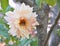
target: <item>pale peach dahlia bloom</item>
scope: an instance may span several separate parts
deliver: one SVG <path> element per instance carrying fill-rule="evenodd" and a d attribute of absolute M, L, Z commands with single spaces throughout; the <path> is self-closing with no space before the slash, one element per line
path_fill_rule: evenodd
<path fill-rule="evenodd" d="M 12 11 L 7 12 L 5 17 L 4 17 L 7 22 L 8 22 L 10 29 L 8 32 L 9 33 L 13 36 L 17 36 L 18 38 L 23 37 L 29 38 L 29 34 L 33 31 L 35 30 L 36 25 L 40 25 L 39 24 L 36 19 L 37 15 L 38 16 L 35 11 L 34 13 L 33 11 L 33 7 L 28 6 L 30 5 L 25 5 L 23 2 L 20 6 L 19 4 L 16 8 L 15 7 L 13 12 L 10 12 Z"/>

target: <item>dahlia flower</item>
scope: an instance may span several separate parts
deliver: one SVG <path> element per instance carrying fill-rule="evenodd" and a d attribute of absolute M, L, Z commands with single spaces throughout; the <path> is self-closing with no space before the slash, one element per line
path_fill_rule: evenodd
<path fill-rule="evenodd" d="M 36 19 L 37 15 L 38 16 L 35 11 L 34 13 L 33 11 L 33 7 L 28 6 L 30 5 L 25 5 L 25 3 L 22 3 L 22 4 L 15 7 L 13 12 L 10 11 L 6 13 L 6 16 L 4 17 L 5 19 L 8 23 L 10 29 L 9 29 L 8 33 L 13 36 L 17 36 L 18 38 L 22 37 L 23 38 L 24 37 L 29 38 L 29 36 L 31 33 L 32 32 L 35 30 L 36 30 L 36 25 L 40 25 L 39 24 Z"/>

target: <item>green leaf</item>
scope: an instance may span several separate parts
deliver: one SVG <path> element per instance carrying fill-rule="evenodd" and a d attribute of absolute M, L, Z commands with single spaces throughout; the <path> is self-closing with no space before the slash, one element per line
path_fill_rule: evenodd
<path fill-rule="evenodd" d="M 20 40 L 14 36 L 15 37 L 11 36 L 10 35 L 10 40 L 14 41 L 12 42 L 17 41 L 12 45 L 10 46 L 19 46 L 20 44 Z"/>
<path fill-rule="evenodd" d="M 35 0 L 36 3 L 38 7 L 41 7 L 41 5 L 43 2 L 43 0 Z"/>
<path fill-rule="evenodd" d="M 7 44 L 8 44 L 10 39 L 7 38 L 3 41 Z"/>
<path fill-rule="evenodd" d="M 21 39 L 20 40 L 20 46 L 24 46 L 25 44 L 28 40 L 27 38 L 23 38 Z"/>
<path fill-rule="evenodd" d="M 2 10 L 0 10 L 0 13 L 1 11 L 4 15 L 5 13 L 6 12 L 15 10 L 13 8 L 9 6 L 9 4 L 8 0 L 1 0 L 1 4 Z"/>
<path fill-rule="evenodd" d="M 57 29 L 57 33 L 59 37 L 60 35 L 60 29 Z"/>
<path fill-rule="evenodd" d="M 2 11 L 3 10 L 0 10 L 0 14 Z"/>
<path fill-rule="evenodd" d="M 41 8 L 42 4 L 46 3 L 45 2 L 45 0 L 35 0 L 36 5 Z"/>
<path fill-rule="evenodd" d="M 14 46 L 20 46 L 20 42 L 18 38 L 16 41 L 16 45 Z"/>
<path fill-rule="evenodd" d="M 3 31 L 7 31 L 7 30 L 2 23 L 1 25 L 0 23 L 0 30 Z"/>
<path fill-rule="evenodd" d="M 35 1 L 38 7 L 39 5 L 40 7 L 40 0 L 35 0 Z"/>
<path fill-rule="evenodd" d="M 33 46 L 38 46 L 38 38 L 34 38 L 30 45 Z"/>
<path fill-rule="evenodd" d="M 57 0 L 46 0 L 46 3 L 51 6 L 54 6 L 57 2 Z"/>
<path fill-rule="evenodd" d="M 29 39 L 25 44 L 25 46 L 28 46 L 32 41 L 32 39 Z"/>
<path fill-rule="evenodd" d="M 13 11 L 14 9 L 12 7 L 8 6 L 7 7 L 5 10 L 0 10 L 1 13 L 4 14 L 9 11 Z"/>
<path fill-rule="evenodd" d="M 9 37 L 8 30 L 5 28 L 3 24 L 0 24 L 0 35 L 4 36 L 5 37 Z"/>
<path fill-rule="evenodd" d="M 20 42 L 20 46 L 28 46 L 30 44 L 32 46 L 38 46 L 38 39 L 36 38 L 27 39 L 25 38 L 26 39 L 21 39 Z"/>
<path fill-rule="evenodd" d="M 57 0 L 57 4 L 60 10 L 60 0 Z"/>
<path fill-rule="evenodd" d="M 3 18 L 0 17 L 0 35 L 2 35 L 6 37 L 9 37 L 8 30 L 9 26 L 8 28 L 7 25 Z"/>
<path fill-rule="evenodd" d="M 8 12 L 9 11 L 13 11 L 14 9 L 12 7 L 8 6 L 5 11 Z"/>
<path fill-rule="evenodd" d="M 20 39 L 20 46 L 28 46 L 32 41 L 32 39 L 31 39 L 24 38 Z"/>
<path fill-rule="evenodd" d="M 1 0 L 1 6 L 3 10 L 5 10 L 9 4 L 7 3 L 9 3 L 8 0 Z"/>
<path fill-rule="evenodd" d="M 4 16 L 3 16 L 1 17 L 0 18 L 0 24 L 3 24 L 6 29 L 9 29 L 9 26 L 4 19 Z"/>

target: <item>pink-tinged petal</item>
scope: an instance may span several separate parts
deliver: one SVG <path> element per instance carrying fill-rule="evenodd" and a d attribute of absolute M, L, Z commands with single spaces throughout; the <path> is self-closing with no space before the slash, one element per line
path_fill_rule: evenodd
<path fill-rule="evenodd" d="M 36 18 L 38 16 L 35 11 L 33 14 L 32 12 L 32 16 Z"/>
<path fill-rule="evenodd" d="M 9 35 L 16 36 L 16 29 L 11 28 L 8 32 L 9 33 L 11 34 Z"/>
<path fill-rule="evenodd" d="M 16 20 L 12 18 L 6 16 L 6 17 L 3 18 L 8 22 L 14 22 Z"/>

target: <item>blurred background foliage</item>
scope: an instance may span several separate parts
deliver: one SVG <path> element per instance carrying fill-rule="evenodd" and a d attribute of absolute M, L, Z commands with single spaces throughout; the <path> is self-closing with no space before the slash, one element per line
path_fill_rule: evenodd
<path fill-rule="evenodd" d="M 6 46 L 29 46 L 27 45 L 34 46 L 38 46 L 38 38 L 37 37 L 28 39 L 26 38 L 17 39 L 17 38 L 12 36 L 8 34 L 9 26 L 10 25 L 7 25 L 6 21 L 4 19 L 5 13 L 9 11 L 13 11 L 14 10 L 9 4 L 9 0 L 0 0 L 1 8 L 3 9 L 0 9 L 0 14 L 2 14 L 3 16 L 0 15 L 0 42 L 4 42 L 8 45 Z M 42 8 L 42 4 L 47 4 L 52 7 L 53 7 L 57 4 L 59 8 L 60 11 L 60 0 L 34 0 L 36 5 L 38 8 Z M 60 29 L 57 29 L 56 33 L 60 36 Z M 11 41 L 15 44 L 12 45 L 9 45 L 10 40 L 13 40 Z M 15 41 L 15 42 L 14 43 L 14 41 Z"/>

